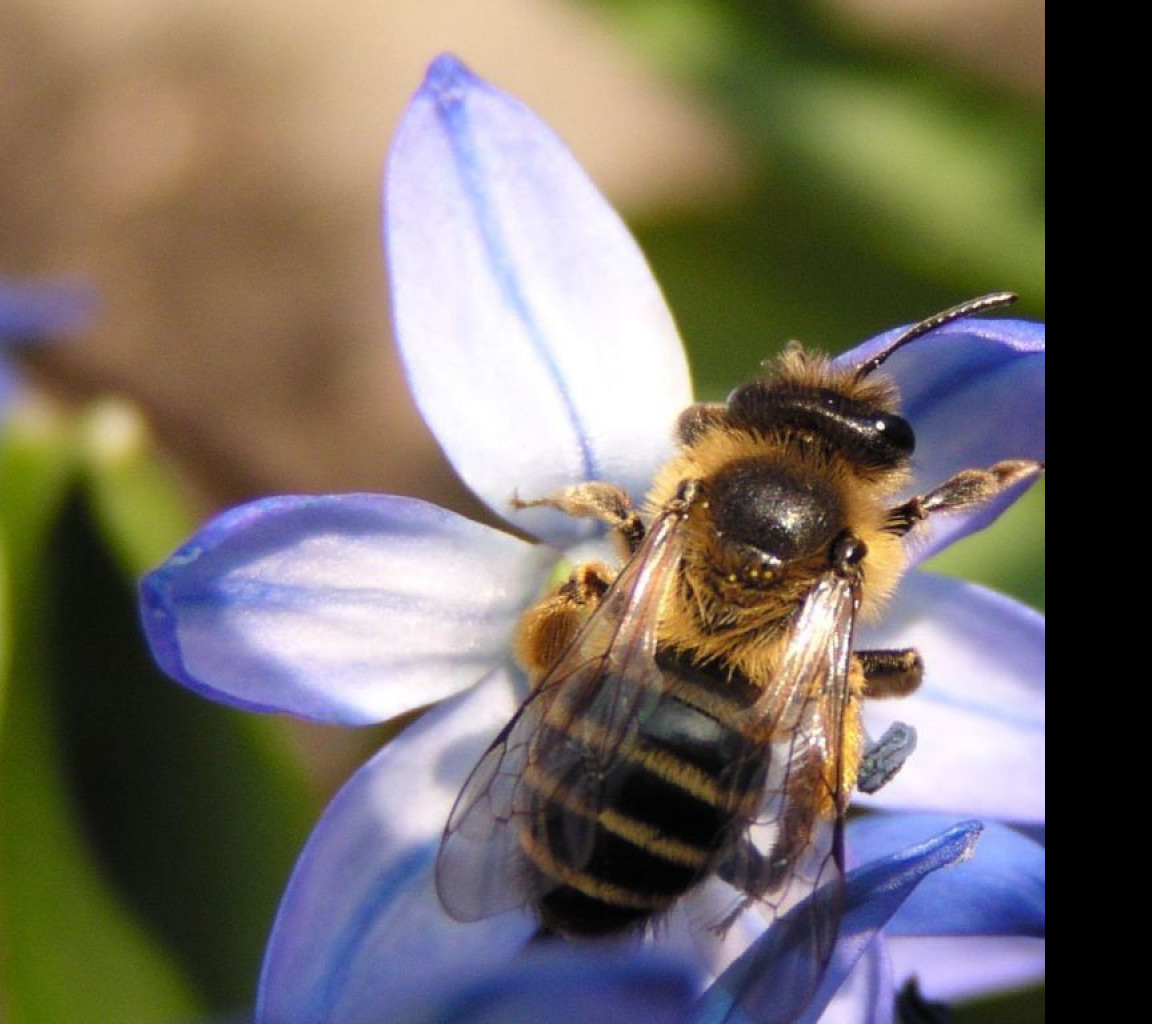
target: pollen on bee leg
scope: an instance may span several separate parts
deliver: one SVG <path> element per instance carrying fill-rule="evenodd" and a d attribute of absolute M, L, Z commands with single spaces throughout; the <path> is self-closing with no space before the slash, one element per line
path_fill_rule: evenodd
<path fill-rule="evenodd" d="M 614 571 L 604 563 L 592 562 L 576 566 L 564 581 L 523 614 L 518 625 L 514 642 L 516 660 L 529 674 L 534 685 L 557 662 L 578 631 L 598 604 L 614 578 Z"/>
<path fill-rule="evenodd" d="M 858 769 L 857 788 L 865 794 L 875 793 L 890 781 L 897 774 L 916 747 L 917 733 L 913 727 L 901 722 L 893 722 L 879 739 L 866 747 Z"/>
<path fill-rule="evenodd" d="M 554 508 L 572 517 L 597 519 L 615 529 L 624 539 L 630 551 L 635 552 L 644 536 L 643 524 L 627 493 L 615 485 L 600 481 L 591 481 L 562 488 L 545 498 L 525 500 L 514 494 L 511 504 L 516 508 L 549 507 Z"/>
<path fill-rule="evenodd" d="M 615 525 L 632 513 L 631 501 L 626 492 L 614 485 L 598 481 L 592 481 L 561 488 L 544 498 L 522 499 L 518 494 L 513 496 L 512 503 L 514 508 L 553 507 L 573 517 L 597 518 L 611 525 Z"/>

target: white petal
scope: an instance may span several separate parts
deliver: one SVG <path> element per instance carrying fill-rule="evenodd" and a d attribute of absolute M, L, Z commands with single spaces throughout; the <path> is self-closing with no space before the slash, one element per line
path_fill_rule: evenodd
<path fill-rule="evenodd" d="M 879 629 L 862 631 L 857 647 L 916 647 L 925 661 L 925 680 L 919 691 L 907 699 L 866 702 L 865 720 L 869 733 L 877 738 L 894 719 L 911 724 L 918 732 L 917 748 L 898 776 L 871 799 L 885 807 L 931 810 L 1025 822 L 1044 821 L 1045 804 L 1044 625 L 1042 616 L 1011 600 L 976 585 L 915 572 L 906 581 Z"/>
<path fill-rule="evenodd" d="M 143 620 L 157 660 L 178 681 L 216 700 L 251 709 L 281 711 L 308 718 L 352 724 L 380 721 L 466 688 L 507 655 L 516 617 L 542 584 L 552 553 L 418 500 L 374 495 L 271 498 L 235 509 L 215 519 L 143 583 Z"/>
<path fill-rule="evenodd" d="M 972 319 L 949 323 L 896 352 L 882 369 L 899 383 L 904 414 L 914 426 L 917 442 L 911 493 L 925 493 L 959 470 L 986 467 L 1001 459 L 1031 458 L 1043 460 L 1045 449 L 1045 325 L 1020 320 Z M 986 526 L 1016 499 L 1023 489 L 1018 486 L 977 511 L 935 517 L 918 529 L 913 553 L 921 561 L 963 536 Z M 877 336 L 839 359 L 850 365 L 860 363 L 888 346 L 903 327 Z"/>
<path fill-rule="evenodd" d="M 877 936 L 868 947 L 845 981 L 819 1017 L 819 1024 L 889 1024 L 893 1019 L 893 996 L 892 967 L 883 936 Z"/>
<path fill-rule="evenodd" d="M 306 845 L 281 903 L 265 960 L 257 1016 L 260 1024 L 368 1024 L 384 1019 L 383 1007 L 399 1014 L 398 1003 L 441 981 L 501 965 L 512 958 L 536 926 L 526 914 L 507 914 L 466 926 L 449 919 L 436 900 L 432 867 L 439 837 L 466 774 L 515 709 L 515 680 L 510 670 L 497 670 L 479 686 L 428 713 L 358 771 L 331 803 Z"/>
<path fill-rule="evenodd" d="M 387 175 L 386 230 L 398 340 L 417 403 L 458 473 L 491 508 L 530 532 L 557 542 L 588 534 L 590 528 L 546 509 L 513 511 L 510 499 L 543 497 L 562 485 L 596 478 L 617 483 L 640 499 L 656 466 L 668 455 L 674 418 L 692 398 L 686 363 L 676 328 L 644 258 L 626 228 L 556 136 L 524 106 L 475 77 L 453 57 L 437 58 L 407 112 L 393 147 Z"/>
<path fill-rule="evenodd" d="M 979 996 L 1040 983 L 1044 979 L 1046 942 L 1042 939 L 985 937 L 941 938 L 909 938 L 893 937 L 888 939 L 888 946 L 898 986 L 905 979 L 916 977 L 925 999 L 951 1001 Z"/>

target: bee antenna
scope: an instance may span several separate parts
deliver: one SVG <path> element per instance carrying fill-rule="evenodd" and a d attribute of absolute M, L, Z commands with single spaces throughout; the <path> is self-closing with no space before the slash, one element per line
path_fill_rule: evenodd
<path fill-rule="evenodd" d="M 1017 301 L 1017 296 L 1010 292 L 999 292 L 985 295 L 964 302 L 925 319 L 909 327 L 903 332 L 884 350 L 861 365 L 856 371 L 856 380 L 860 380 L 872 373 L 896 351 L 914 340 L 948 323 L 973 316 L 991 309 L 1009 305 Z"/>

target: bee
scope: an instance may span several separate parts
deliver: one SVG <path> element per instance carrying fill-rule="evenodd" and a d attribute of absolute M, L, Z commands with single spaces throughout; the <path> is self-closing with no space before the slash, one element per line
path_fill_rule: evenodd
<path fill-rule="evenodd" d="M 877 370 L 895 351 L 943 325 L 1014 301 L 1014 296 L 995 293 L 949 309 L 906 329 L 878 355 L 849 368 L 792 345 L 758 378 L 734 390 L 725 402 L 692 405 L 678 419 L 676 456 L 659 473 L 641 512 L 621 489 L 604 482 L 578 484 L 526 505 L 546 505 L 609 524 L 627 556 L 620 571 L 600 562 L 583 564 L 522 617 L 517 654 L 533 683 L 529 696 L 471 771 L 444 829 L 436 870 L 438 897 L 452 918 L 470 922 L 523 904 L 532 907 L 544 933 L 590 939 L 640 930 L 714 875 L 734 889 L 734 907 L 715 925 L 721 930 L 754 903 L 776 917 L 796 907 L 813 939 L 808 991 L 815 989 L 834 945 L 841 911 L 843 822 L 853 790 L 877 788 L 899 767 L 914 745 L 912 729 L 867 745 L 861 720 L 862 700 L 908 694 L 920 684 L 924 666 L 915 650 L 854 650 L 853 635 L 858 618 L 876 614 L 905 569 L 904 538 L 931 515 L 974 508 L 1040 472 L 1039 462 L 1021 459 L 958 473 L 927 493 L 901 500 L 916 442 L 892 381 Z"/>

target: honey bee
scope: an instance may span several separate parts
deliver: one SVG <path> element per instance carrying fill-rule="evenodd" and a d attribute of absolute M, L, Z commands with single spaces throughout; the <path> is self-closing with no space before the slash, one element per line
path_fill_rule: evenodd
<path fill-rule="evenodd" d="M 909 694 L 920 684 L 924 666 L 915 650 L 854 650 L 853 633 L 858 617 L 875 614 L 904 572 L 904 538 L 931 515 L 973 508 L 1041 472 L 1041 463 L 1021 458 L 958 473 L 924 495 L 897 500 L 909 481 L 915 434 L 900 412 L 896 386 L 877 369 L 898 349 L 947 323 L 1014 301 L 997 293 L 948 309 L 905 330 L 886 349 L 859 365 L 845 368 L 794 346 L 722 403 L 692 405 L 677 420 L 677 454 L 660 472 L 641 512 L 620 488 L 601 482 L 578 484 L 531 503 L 606 522 L 627 554 L 619 572 L 602 562 L 583 564 L 522 618 L 516 650 L 533 683 L 531 693 L 474 768 L 455 803 L 442 838 L 435 877 L 441 902 L 452 918 L 469 922 L 521 905 L 532 907 L 545 933 L 588 939 L 639 930 L 713 875 L 732 886 L 735 906 L 717 925 L 721 929 L 752 903 L 777 916 L 795 907 L 812 937 L 808 993 L 819 981 L 838 933 L 843 873 L 842 830 L 851 792 L 877 788 L 898 768 L 914 744 L 910 728 L 868 746 L 861 721 L 861 700 Z"/>

